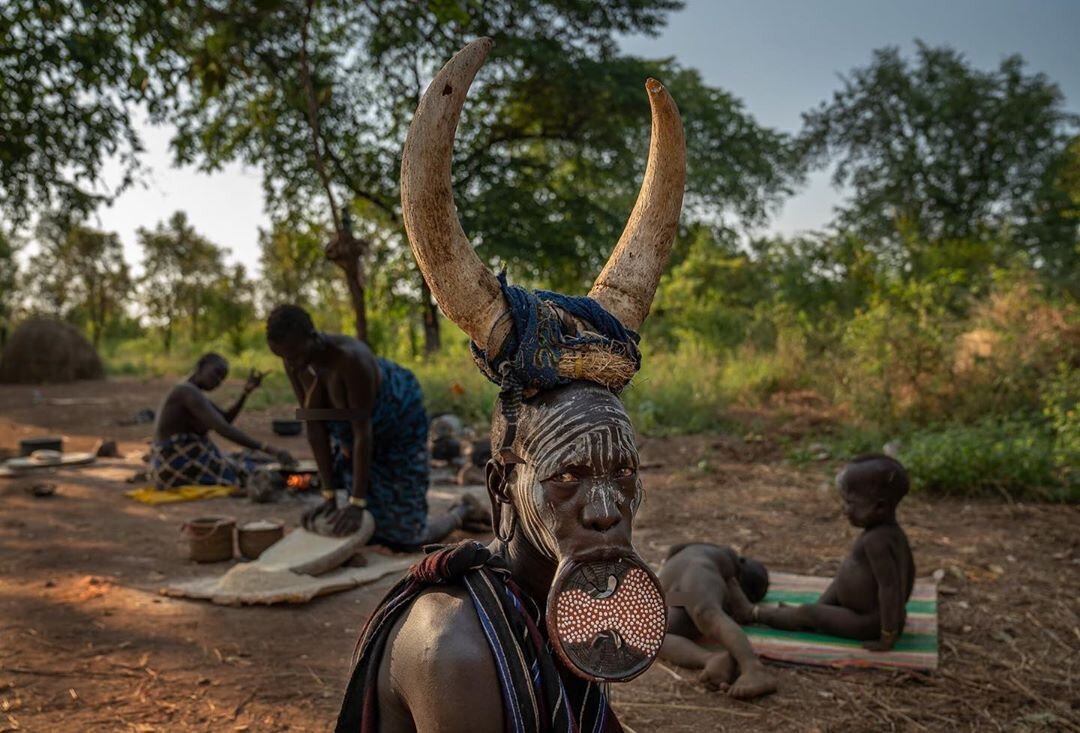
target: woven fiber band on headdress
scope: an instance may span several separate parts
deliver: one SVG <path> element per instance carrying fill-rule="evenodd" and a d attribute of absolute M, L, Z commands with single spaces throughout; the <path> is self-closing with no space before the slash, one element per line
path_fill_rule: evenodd
<path fill-rule="evenodd" d="M 501 387 L 500 397 L 508 424 L 506 449 L 512 443 L 518 405 L 524 393 L 533 393 L 582 380 L 594 382 L 618 394 L 629 383 L 641 366 L 638 334 L 627 328 L 592 298 L 574 297 L 543 290 L 529 291 L 521 287 L 508 285 L 504 271 L 497 278 L 508 306 L 512 327 L 499 353 L 490 357 L 473 343 L 472 352 L 478 366 L 488 379 Z M 581 323 L 581 328 L 565 323 L 559 311 Z"/>

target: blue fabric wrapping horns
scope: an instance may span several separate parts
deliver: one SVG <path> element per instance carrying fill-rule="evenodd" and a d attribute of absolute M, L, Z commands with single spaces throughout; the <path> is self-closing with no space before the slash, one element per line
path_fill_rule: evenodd
<path fill-rule="evenodd" d="M 562 374 L 559 369 L 560 359 L 588 350 L 602 351 L 622 356 L 637 372 L 641 363 L 638 334 L 625 326 L 592 298 L 570 296 L 543 290 L 530 291 L 518 286 L 508 285 L 505 271 L 497 277 L 508 307 L 512 327 L 499 352 L 490 356 L 472 342 L 472 354 L 479 369 L 491 381 L 500 386 L 500 400 L 509 426 L 500 454 L 505 463 L 521 462 L 510 450 L 516 429 L 517 409 L 525 392 L 543 391 L 587 377 Z M 548 306 L 554 306 L 587 324 L 588 333 L 570 332 L 555 310 Z M 618 394 L 628 381 L 614 384 L 609 380 L 602 385 Z"/>

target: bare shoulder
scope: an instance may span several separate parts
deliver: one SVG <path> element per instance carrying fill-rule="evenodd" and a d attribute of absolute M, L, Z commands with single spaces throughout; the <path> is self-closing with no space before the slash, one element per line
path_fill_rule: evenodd
<path fill-rule="evenodd" d="M 468 727 L 462 730 L 502 731 L 501 693 L 493 658 L 468 592 L 459 588 L 432 588 L 419 595 L 397 624 L 390 642 L 389 669 L 392 693 L 409 712 L 410 717 L 418 723 L 423 719 L 446 719 L 448 700 L 469 701 Z"/>
<path fill-rule="evenodd" d="M 184 381 L 173 386 L 166 398 L 166 402 L 184 402 L 190 404 L 192 400 L 204 401 L 208 399 L 203 391 L 190 382 Z"/>
<path fill-rule="evenodd" d="M 449 637 L 465 635 L 483 641 L 483 633 L 470 596 L 464 588 L 452 587 L 430 588 L 421 593 L 413 602 L 404 615 L 400 632 L 407 635 L 416 630 L 427 640 L 444 634 Z"/>
<path fill-rule="evenodd" d="M 364 342 L 356 338 L 341 334 L 325 335 L 324 337 L 331 343 L 351 362 L 370 364 L 374 365 L 375 361 L 374 354 L 368 345 Z"/>
<path fill-rule="evenodd" d="M 864 533 L 860 538 L 859 542 L 865 550 L 872 553 L 894 548 L 908 547 L 908 540 L 902 528 L 897 524 L 878 526 Z"/>
<path fill-rule="evenodd" d="M 707 543 L 691 543 L 674 547 L 665 562 L 664 569 L 669 567 L 673 570 L 680 570 L 690 566 L 708 566 L 717 568 L 726 576 L 734 572 L 735 565 L 738 556 L 730 546 Z"/>

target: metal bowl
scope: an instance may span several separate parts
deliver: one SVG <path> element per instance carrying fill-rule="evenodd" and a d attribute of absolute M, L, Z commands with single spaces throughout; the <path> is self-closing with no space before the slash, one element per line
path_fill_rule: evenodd
<path fill-rule="evenodd" d="M 42 450 L 59 452 L 63 452 L 63 437 L 57 436 L 40 436 L 42 437 L 27 438 L 19 441 L 19 450 L 20 456 L 25 457 L 31 456 L 35 451 Z"/>
<path fill-rule="evenodd" d="M 303 428 L 303 424 L 301 420 L 283 419 L 274 419 L 272 422 L 272 429 L 274 433 L 280 436 L 292 436 L 301 435 Z"/>

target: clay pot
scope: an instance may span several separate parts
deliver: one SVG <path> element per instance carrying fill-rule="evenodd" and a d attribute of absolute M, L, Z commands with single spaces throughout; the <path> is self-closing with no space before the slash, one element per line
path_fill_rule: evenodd
<path fill-rule="evenodd" d="M 181 529 L 181 533 L 188 541 L 190 559 L 195 562 L 204 563 L 220 562 L 233 559 L 234 553 L 234 542 L 235 520 L 227 517 L 200 517 L 185 522 Z"/>
<path fill-rule="evenodd" d="M 241 525 L 237 531 L 237 542 L 240 553 L 246 559 L 255 560 L 267 549 L 279 541 L 284 537 L 284 528 L 283 523 L 277 520 L 258 520 Z"/>

